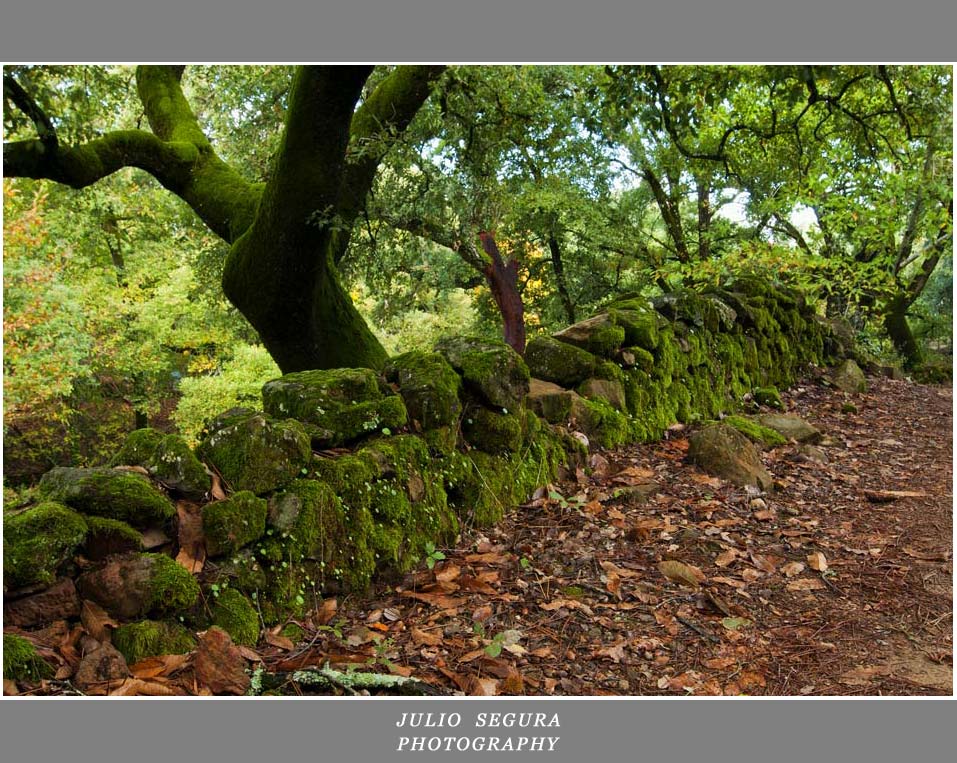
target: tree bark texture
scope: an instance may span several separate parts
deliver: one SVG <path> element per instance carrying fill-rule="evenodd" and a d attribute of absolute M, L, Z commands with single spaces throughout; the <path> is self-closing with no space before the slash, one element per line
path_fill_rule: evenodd
<path fill-rule="evenodd" d="M 42 113 L 30 114 L 43 138 L 4 144 L 4 176 L 46 178 L 80 189 L 128 165 L 150 172 L 163 186 L 185 200 L 210 229 L 232 245 L 222 273 L 225 294 L 254 327 L 283 372 L 347 366 L 381 367 L 387 354 L 356 309 L 340 278 L 336 267 L 348 247 L 352 226 L 362 209 L 381 160 L 427 98 L 443 67 L 406 66 L 394 68 L 356 108 L 372 66 L 310 66 L 298 68 L 291 90 L 282 141 L 271 176 L 265 184 L 250 182 L 219 158 L 186 99 L 181 86 L 182 66 L 138 66 L 137 89 L 152 132 L 137 130 L 114 131 L 81 146 L 63 147 L 41 127 L 49 122 Z"/>
<path fill-rule="evenodd" d="M 518 289 L 518 262 L 510 258 L 507 263 L 502 258 L 493 236 L 487 232 L 480 232 L 479 236 L 489 260 L 485 267 L 484 272 L 493 297 L 503 318 L 503 333 L 505 342 L 520 355 L 524 355 L 526 340 L 526 332 L 524 318 L 524 305 Z"/>

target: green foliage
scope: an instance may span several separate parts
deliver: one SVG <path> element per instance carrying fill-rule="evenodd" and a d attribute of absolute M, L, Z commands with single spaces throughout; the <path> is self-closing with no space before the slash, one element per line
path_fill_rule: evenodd
<path fill-rule="evenodd" d="M 31 642 L 20 636 L 4 633 L 3 638 L 3 677 L 13 680 L 20 680 L 35 681 L 52 676 L 54 672 L 53 668 L 38 655 L 35 648 Z"/>
<path fill-rule="evenodd" d="M 172 416 L 180 431 L 191 445 L 196 445 L 208 421 L 223 411 L 231 408 L 245 406 L 260 407 L 262 385 L 281 374 L 279 369 L 262 346 L 240 344 L 233 347 L 230 358 L 222 362 L 217 372 L 206 375 L 184 378 L 180 383 L 181 397 Z"/>

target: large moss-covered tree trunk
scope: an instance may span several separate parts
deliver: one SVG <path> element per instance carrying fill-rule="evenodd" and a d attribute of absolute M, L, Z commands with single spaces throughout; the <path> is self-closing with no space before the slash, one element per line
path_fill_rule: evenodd
<path fill-rule="evenodd" d="M 348 248 L 353 223 L 363 208 L 381 160 L 420 108 L 443 67 L 415 66 L 397 67 L 364 93 L 372 66 L 311 66 L 298 68 L 290 94 L 282 142 L 267 183 L 252 183 L 219 158 L 183 93 L 181 66 L 138 66 L 137 90 L 151 129 L 114 131 L 80 146 L 60 146 L 54 123 L 15 81 L 5 77 L 5 92 L 37 125 L 38 139 L 4 143 L 4 175 L 51 179 L 80 189 L 126 166 L 138 167 L 152 174 L 162 185 L 185 200 L 210 229 L 232 245 L 222 274 L 225 294 L 250 321 L 283 372 L 347 366 L 381 367 L 387 355 L 363 320 L 339 278 L 337 265 Z"/>

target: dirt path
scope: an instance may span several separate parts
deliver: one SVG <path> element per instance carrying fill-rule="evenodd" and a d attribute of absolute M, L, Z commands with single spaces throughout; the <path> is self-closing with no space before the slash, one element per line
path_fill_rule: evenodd
<path fill-rule="evenodd" d="M 277 650 L 264 656 L 275 670 L 332 660 L 411 674 L 441 689 L 476 694 L 748 694 L 752 695 L 951 694 L 952 686 L 952 390 L 872 378 L 870 393 L 850 397 L 809 380 L 785 396 L 786 406 L 826 433 L 819 452 L 787 446 L 764 455 L 778 489 L 760 499 L 685 464 L 686 434 L 678 430 L 667 440 L 598 456 L 590 477 L 580 472 L 484 535 L 472 534 L 464 547 L 444 551 L 447 558 L 366 600 L 340 600 L 337 613 L 329 610 L 309 649 Z"/>

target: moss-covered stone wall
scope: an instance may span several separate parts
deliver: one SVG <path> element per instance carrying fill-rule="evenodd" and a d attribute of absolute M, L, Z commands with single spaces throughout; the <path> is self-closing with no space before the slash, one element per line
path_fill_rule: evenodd
<path fill-rule="evenodd" d="M 178 438 L 144 430 L 133 433 L 107 468 L 87 470 L 56 469 L 39 483 L 40 504 L 5 517 L 4 582 L 11 598 L 29 595 L 73 576 L 82 595 L 96 599 L 111 615 L 129 624 L 126 646 L 131 655 L 144 654 L 181 619 L 197 628 L 217 624 L 245 644 L 258 623 L 275 624 L 312 608 L 324 592 L 366 589 L 374 577 L 404 574 L 436 548 L 452 544 L 463 528 L 492 524 L 556 476 L 563 465 L 582 463 L 588 449 L 659 438 L 668 426 L 736 411 L 749 396 L 773 397 L 773 388 L 789 386 L 803 364 L 827 362 L 828 330 L 799 295 L 751 278 L 740 278 L 708 293 L 680 292 L 649 301 L 634 295 L 616 298 L 601 313 L 552 335 L 531 338 L 524 360 L 505 344 L 464 337 L 445 338 L 432 352 L 409 352 L 392 359 L 381 373 L 349 369 L 288 374 L 265 385 L 262 410 L 234 409 L 214 418 L 194 455 Z M 182 581 L 160 562 L 178 557 L 182 569 L 207 554 L 203 569 Z M 150 530 L 162 530 L 170 540 L 160 547 L 135 542 Z"/>

